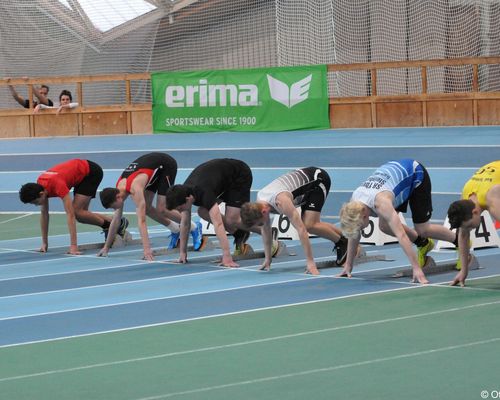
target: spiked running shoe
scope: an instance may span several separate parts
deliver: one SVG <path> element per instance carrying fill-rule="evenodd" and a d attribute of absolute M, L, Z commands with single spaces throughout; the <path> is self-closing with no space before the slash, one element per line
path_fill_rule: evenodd
<path fill-rule="evenodd" d="M 275 257 L 279 251 L 280 249 L 280 242 L 278 240 L 274 239 L 272 243 L 272 247 L 271 252 L 272 257 Z"/>
<path fill-rule="evenodd" d="M 234 255 L 240 255 L 245 254 L 245 243 L 248 239 L 250 235 L 250 233 L 251 232 L 238 229 L 233 234 L 234 238 L 234 242 L 235 248 Z"/>
<path fill-rule="evenodd" d="M 435 243 L 433 239 L 428 238 L 428 242 L 425 246 L 417 247 L 418 251 L 418 262 L 420 267 L 422 267 L 426 264 L 427 255 L 434 247 Z"/>
<path fill-rule="evenodd" d="M 334 248 L 335 249 L 337 258 L 336 259 L 336 263 L 339 267 L 340 266 L 344 264 L 346 260 L 347 252 L 348 240 L 344 237 L 340 237 Z"/>
<path fill-rule="evenodd" d="M 180 232 L 175 233 L 173 232 L 169 235 L 170 241 L 167 247 L 168 250 L 171 250 L 177 248 L 179 245 Z"/>
<path fill-rule="evenodd" d="M 248 254 L 252 254 L 253 250 L 251 246 L 245 242 L 238 247 L 236 247 L 233 253 L 233 256 L 243 256 Z"/>
<path fill-rule="evenodd" d="M 126 230 L 129 224 L 129 220 L 124 217 L 122 217 L 120 223 L 117 233 L 119 235 L 122 237 L 124 237 L 126 233 Z M 103 232 L 105 237 L 105 241 L 106 241 L 109 233 L 109 228 L 105 228 L 107 229 L 103 229 L 102 233 Z"/>
<path fill-rule="evenodd" d="M 122 217 L 120 223 L 117 233 L 122 237 L 126 234 L 126 230 L 129 224 L 128 218 Z"/>
<path fill-rule="evenodd" d="M 196 222 L 196 226 L 194 230 L 191 231 L 191 235 L 193 240 L 193 249 L 198 252 L 201 248 L 203 243 L 202 226 L 201 222 Z"/>

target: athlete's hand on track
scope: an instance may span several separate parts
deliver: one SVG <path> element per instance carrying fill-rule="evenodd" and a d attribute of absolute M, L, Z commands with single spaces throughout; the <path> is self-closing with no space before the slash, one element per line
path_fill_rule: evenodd
<path fill-rule="evenodd" d="M 465 273 L 461 270 L 455 277 L 453 281 L 449 284 L 452 286 L 460 285 L 462 287 L 466 286 L 465 285 L 465 281 L 466 277 Z"/>
<path fill-rule="evenodd" d="M 314 275 L 318 275 L 320 274 L 315 263 L 313 262 L 308 262 L 306 267 L 306 271 L 304 271 L 308 274 Z"/>
<path fill-rule="evenodd" d="M 240 265 L 233 261 L 233 260 L 231 256 L 223 256 L 222 260 L 220 264 L 221 265 L 225 267 L 229 267 L 233 268 L 240 267 L 238 266 Z"/>
<path fill-rule="evenodd" d="M 76 255 L 80 255 L 83 253 L 78 250 L 78 246 L 76 245 L 71 245 L 67 253 L 67 254 Z"/>
<path fill-rule="evenodd" d="M 343 271 L 342 269 L 341 273 L 337 274 L 336 277 L 344 277 L 351 278 L 352 276 L 351 271 L 352 273 L 352 268 L 351 268 L 344 266 Z"/>
<path fill-rule="evenodd" d="M 426 279 L 425 275 L 420 267 L 413 269 L 413 277 L 411 281 L 413 283 L 418 283 L 416 282 L 423 284 L 427 284 L 430 282 Z"/>
<path fill-rule="evenodd" d="M 271 267 L 271 262 L 267 260 L 265 260 L 262 265 L 259 269 L 260 270 L 269 271 Z"/>
<path fill-rule="evenodd" d="M 188 263 L 187 254 L 180 254 L 179 259 L 176 261 L 179 263 L 184 264 Z"/>
<path fill-rule="evenodd" d="M 97 253 L 97 257 L 107 257 L 108 255 L 108 249 L 104 247 Z"/>

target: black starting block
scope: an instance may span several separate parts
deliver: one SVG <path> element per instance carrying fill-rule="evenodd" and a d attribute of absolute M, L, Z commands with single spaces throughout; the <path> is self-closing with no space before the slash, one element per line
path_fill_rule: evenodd
<path fill-rule="evenodd" d="M 129 245 L 138 244 L 142 243 L 141 239 L 132 239 L 132 235 L 127 231 L 123 237 L 117 234 L 116 235 L 113 243 L 111 247 L 114 249 L 124 247 Z M 88 250 L 100 249 L 104 246 L 104 242 L 102 243 L 90 243 L 78 245 L 79 250 L 83 251 Z"/>
<path fill-rule="evenodd" d="M 387 259 L 385 255 L 383 254 L 371 255 L 367 255 L 366 251 L 362 247 L 358 252 L 357 256 L 354 260 L 354 265 L 357 265 L 370 262 L 381 261 L 395 261 L 392 259 Z M 321 261 L 316 263 L 318 269 L 331 268 L 338 267 L 342 267 L 342 265 L 338 265 L 335 260 L 329 260 L 325 261 Z"/>
<path fill-rule="evenodd" d="M 264 251 L 254 251 L 251 245 L 245 243 L 245 254 L 234 255 L 233 253 L 232 257 L 234 261 L 249 260 L 261 258 L 265 257 Z M 273 258 L 284 256 L 292 256 L 297 254 L 289 252 L 285 243 L 281 241 L 278 241 L 278 246 L 273 255 Z M 219 263 L 223 260 L 219 258 L 215 260 L 214 259 L 213 263 Z"/>
<path fill-rule="evenodd" d="M 456 262 L 436 262 L 431 256 L 427 256 L 425 265 L 422 269 L 425 274 L 428 275 L 443 273 L 454 271 L 458 271 L 456 268 Z M 407 269 L 401 270 L 392 275 L 393 278 L 412 277 L 413 273 L 412 267 Z M 479 263 L 474 255 L 470 254 L 469 270 L 475 270 L 480 269 Z"/>
<path fill-rule="evenodd" d="M 153 256 L 161 256 L 166 255 L 177 254 L 181 251 L 178 247 L 173 249 L 168 249 L 165 247 L 163 248 L 158 248 L 153 250 Z M 203 238 L 203 242 L 200 248 L 197 252 L 201 252 L 202 251 L 215 249 L 215 245 L 214 244 L 208 237 L 204 235 Z M 192 245 L 188 245 L 187 252 L 195 251 Z"/>

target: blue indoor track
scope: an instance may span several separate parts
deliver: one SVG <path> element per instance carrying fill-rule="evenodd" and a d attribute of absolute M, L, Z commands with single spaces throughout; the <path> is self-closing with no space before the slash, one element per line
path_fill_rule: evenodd
<path fill-rule="evenodd" d="M 175 265 L 176 253 L 158 256 L 150 263 L 141 260 L 142 247 L 136 244 L 112 250 L 108 258 L 96 258 L 97 249 L 86 250 L 82 256 L 66 256 L 68 236 L 50 237 L 51 247 L 47 254 L 36 253 L 41 241 L 39 237 L 0 241 L 0 347 L 151 326 L 209 317 L 392 291 L 413 290 L 422 287 L 403 279 L 392 279 L 393 273 L 409 265 L 398 245 L 365 246 L 369 255 L 384 254 L 389 261 L 375 261 L 356 266 L 352 279 L 334 278 L 339 269 L 322 269 L 319 277 L 304 275 L 305 261 L 300 244 L 289 240 L 286 247 L 296 255 L 277 257 L 270 272 L 258 271 L 262 259 L 241 261 L 238 269 L 223 269 L 213 262 L 220 254 L 220 249 L 211 248 L 199 253 L 190 253 L 189 265 Z M 332 177 L 332 188 L 322 217 L 335 224 L 341 205 L 372 170 L 389 159 L 416 158 L 427 167 L 432 180 L 434 208 L 433 221 L 442 224 L 450 202 L 459 198 L 462 186 L 476 168 L 499 157 L 500 140 L 499 127 L 463 128 L 340 130 L 331 131 L 146 135 L 1 140 L 0 157 L 0 212 L 18 215 L 38 211 L 36 207 L 20 204 L 17 192 L 22 183 L 35 180 L 39 173 L 54 164 L 70 158 L 87 158 L 103 166 L 105 174 L 101 187 L 113 186 L 122 170 L 139 155 L 151 151 L 164 151 L 176 158 L 179 168 L 177 183 L 182 183 L 193 167 L 206 160 L 222 157 L 237 158 L 249 163 L 254 175 L 252 195 L 277 176 L 291 169 L 312 165 L 325 168 Z M 470 272 L 470 279 L 500 274 L 499 248 L 476 251 L 482 269 Z M 316 261 L 333 260 L 332 245 L 323 239 L 312 239 Z M 165 248 L 168 232 L 155 225 L 151 232 L 153 246 L 158 249 Z M 79 244 L 102 242 L 102 237 L 97 231 L 79 234 Z M 435 260 L 455 262 L 455 251 L 432 252 Z M 429 277 L 433 285 L 449 282 L 455 273 L 449 272 Z M 262 250 L 261 238 L 253 234 L 250 242 L 256 251 Z M 50 211 L 62 211 L 61 201 L 53 198 Z M 96 199 L 91 204 L 92 210 L 103 210 Z M 130 227 L 134 238 L 138 238 L 137 227 Z M 134 212 L 132 201 L 128 201 L 128 212 Z"/>

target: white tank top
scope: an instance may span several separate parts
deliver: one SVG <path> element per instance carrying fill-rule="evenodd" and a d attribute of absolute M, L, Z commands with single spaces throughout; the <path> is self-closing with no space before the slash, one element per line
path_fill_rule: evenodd
<path fill-rule="evenodd" d="M 388 191 L 394 194 L 393 206 L 396 208 L 405 202 L 409 197 L 412 191 L 421 184 L 424 176 L 424 171 L 422 165 L 416 161 L 411 159 L 402 159 L 404 160 L 391 161 L 379 167 L 376 171 L 366 179 L 364 183 L 353 192 L 351 200 L 359 201 L 366 205 L 373 210 L 376 195 L 384 191 Z"/>

